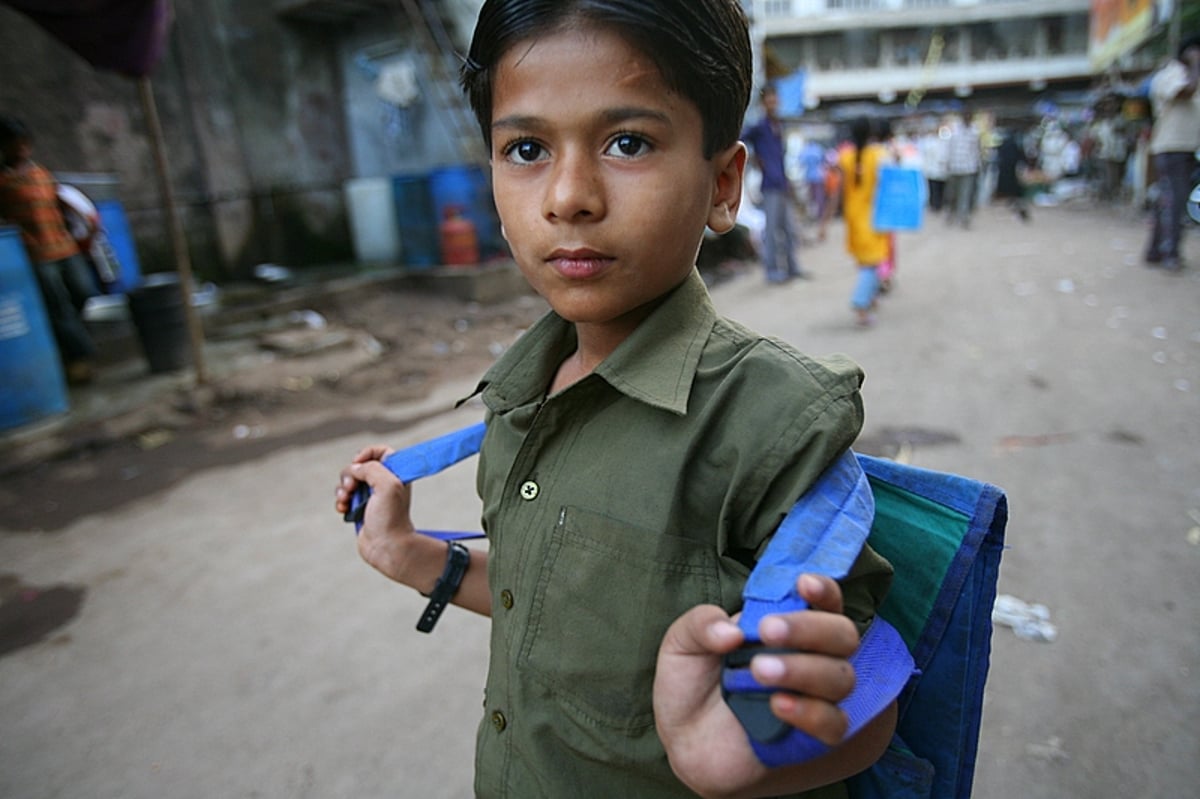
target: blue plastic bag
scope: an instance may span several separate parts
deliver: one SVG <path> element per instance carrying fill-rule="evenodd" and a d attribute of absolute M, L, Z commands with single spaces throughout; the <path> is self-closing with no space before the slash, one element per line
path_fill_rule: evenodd
<path fill-rule="evenodd" d="M 874 198 L 872 225 L 876 231 L 885 232 L 919 230 L 922 224 L 925 195 L 924 182 L 921 172 L 916 169 L 893 166 L 886 166 L 881 168 Z"/>

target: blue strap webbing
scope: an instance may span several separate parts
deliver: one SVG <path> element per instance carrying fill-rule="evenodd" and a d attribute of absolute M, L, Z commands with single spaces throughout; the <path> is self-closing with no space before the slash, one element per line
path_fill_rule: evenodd
<path fill-rule="evenodd" d="M 722 688 L 727 701 L 747 731 L 756 754 L 763 764 L 773 767 L 804 762 L 829 751 L 829 747 L 775 717 L 769 707 L 769 696 L 775 689 L 757 684 L 748 666 L 754 653 L 769 651 L 759 645 L 758 625 L 766 615 L 807 609 L 808 605 L 796 591 L 796 579 L 805 572 L 840 579 L 847 575 L 869 535 L 874 517 L 874 502 L 868 481 L 855 455 L 849 451 L 831 465 L 787 514 L 749 577 L 743 592 L 745 604 L 738 622 L 748 644 L 727 658 L 722 675 Z M 855 690 L 838 705 L 850 720 L 846 737 L 852 737 L 896 698 L 913 672 L 913 659 L 898 632 L 882 618 L 875 617 L 850 661 L 857 675 Z"/>
<path fill-rule="evenodd" d="M 485 431 L 485 423 L 479 423 L 392 453 L 380 462 L 405 483 L 436 474 L 479 452 Z M 368 486 L 360 484 L 351 499 L 351 508 L 345 515 L 346 522 L 354 522 L 356 531 L 360 531 L 366 506 L 371 493 Z M 484 534 L 479 532 L 417 530 L 422 534 L 443 540 L 460 540 L 482 538 Z"/>
<path fill-rule="evenodd" d="M 722 676 L 723 695 L 745 728 L 757 757 L 770 768 L 803 762 L 827 752 L 830 748 L 772 716 L 767 700 L 774 689 L 757 684 L 750 672 L 748 663 L 755 653 L 766 651 L 759 645 L 758 623 L 767 615 L 802 610 L 808 606 L 795 590 L 797 578 L 807 572 L 839 579 L 847 575 L 869 534 L 874 512 L 873 495 L 855 456 L 848 452 L 831 466 L 785 517 L 746 583 L 743 595 L 745 603 L 739 622 L 748 644 L 726 658 Z M 850 661 L 857 672 L 856 688 L 840 705 L 850 721 L 847 737 L 853 735 L 895 699 L 913 672 L 913 660 L 897 631 L 879 617 L 875 618 Z M 383 459 L 381 463 L 406 483 L 438 472 L 478 452 L 486 427 L 480 423 L 396 452 Z M 370 490 L 361 484 L 345 517 L 360 529 Z M 444 539 L 483 537 L 481 533 L 418 531 Z"/>

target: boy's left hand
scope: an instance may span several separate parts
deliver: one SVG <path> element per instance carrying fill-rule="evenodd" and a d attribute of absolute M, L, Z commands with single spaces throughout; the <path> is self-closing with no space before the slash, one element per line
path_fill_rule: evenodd
<path fill-rule="evenodd" d="M 708 605 L 695 607 L 676 620 L 665 634 L 658 655 L 653 701 L 657 729 L 676 775 L 701 795 L 732 795 L 763 778 L 767 770 L 755 756 L 742 727 L 722 697 L 720 683 L 723 655 L 737 648 L 745 638 L 732 619 L 719 607 Z M 759 629 L 764 644 L 796 651 L 791 655 L 756 655 L 750 666 L 757 681 L 782 689 L 771 696 L 770 703 L 774 715 L 832 747 L 843 741 L 849 722 L 837 703 L 849 695 L 855 684 L 855 672 L 847 659 L 860 644 L 855 624 L 842 614 L 842 594 L 836 581 L 808 574 L 798 580 L 798 588 L 811 610 L 766 617 Z"/>

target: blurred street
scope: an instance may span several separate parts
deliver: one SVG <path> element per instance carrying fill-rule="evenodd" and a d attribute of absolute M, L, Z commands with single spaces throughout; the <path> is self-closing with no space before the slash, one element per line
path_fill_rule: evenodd
<path fill-rule="evenodd" d="M 767 287 L 759 266 L 747 265 L 712 290 L 720 312 L 814 354 L 846 352 L 864 366 L 867 421 L 859 449 L 995 483 L 1008 492 L 1010 518 L 999 592 L 1046 607 L 1055 634 L 1050 641 L 1023 640 L 1007 627 L 996 627 L 974 793 L 979 799 L 1189 796 L 1200 780 L 1200 446 L 1200 229 L 1188 230 L 1184 271 L 1174 275 L 1141 264 L 1146 232 L 1142 218 L 1127 208 L 1093 208 L 1081 203 L 1035 208 L 1028 224 L 1000 207 L 982 208 L 967 231 L 930 216 L 920 232 L 899 236 L 898 273 L 871 329 L 856 328 L 848 303 L 855 275 L 837 223 L 799 254 L 812 279 Z M 388 405 L 363 397 L 370 418 L 345 435 L 317 434 L 354 418 L 359 400 L 349 387 L 333 406 L 290 421 L 288 441 L 213 464 L 198 464 L 173 484 L 50 530 L 8 526 L 0 516 L 0 632 L 19 628 L 22 602 L 60 608 L 61 624 L 19 645 L 0 640 L 0 796 L 16 799 L 411 798 L 458 799 L 471 795 L 474 731 L 480 716 L 488 623 L 452 607 L 428 637 L 413 630 L 426 599 L 389 584 L 357 559 L 351 531 L 331 510 L 336 475 L 357 449 L 378 439 L 399 447 L 475 421 L 480 405 L 453 406 L 474 384 L 477 374 L 443 382 L 427 397 Z M 427 527 L 472 529 L 479 525 L 472 466 L 467 463 L 417 486 L 414 517 Z M 58 471 L 56 502 L 71 507 L 71 474 Z M 180 447 L 174 457 L 186 469 L 190 452 Z"/>

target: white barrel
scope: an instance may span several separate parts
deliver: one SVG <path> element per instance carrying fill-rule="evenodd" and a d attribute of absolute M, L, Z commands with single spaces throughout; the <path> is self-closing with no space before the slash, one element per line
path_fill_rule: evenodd
<path fill-rule="evenodd" d="M 358 261 L 368 263 L 374 262 L 397 263 L 400 259 L 400 237 L 396 222 L 395 204 L 391 180 L 387 177 L 366 177 L 348 180 L 344 187 L 355 255 Z"/>

